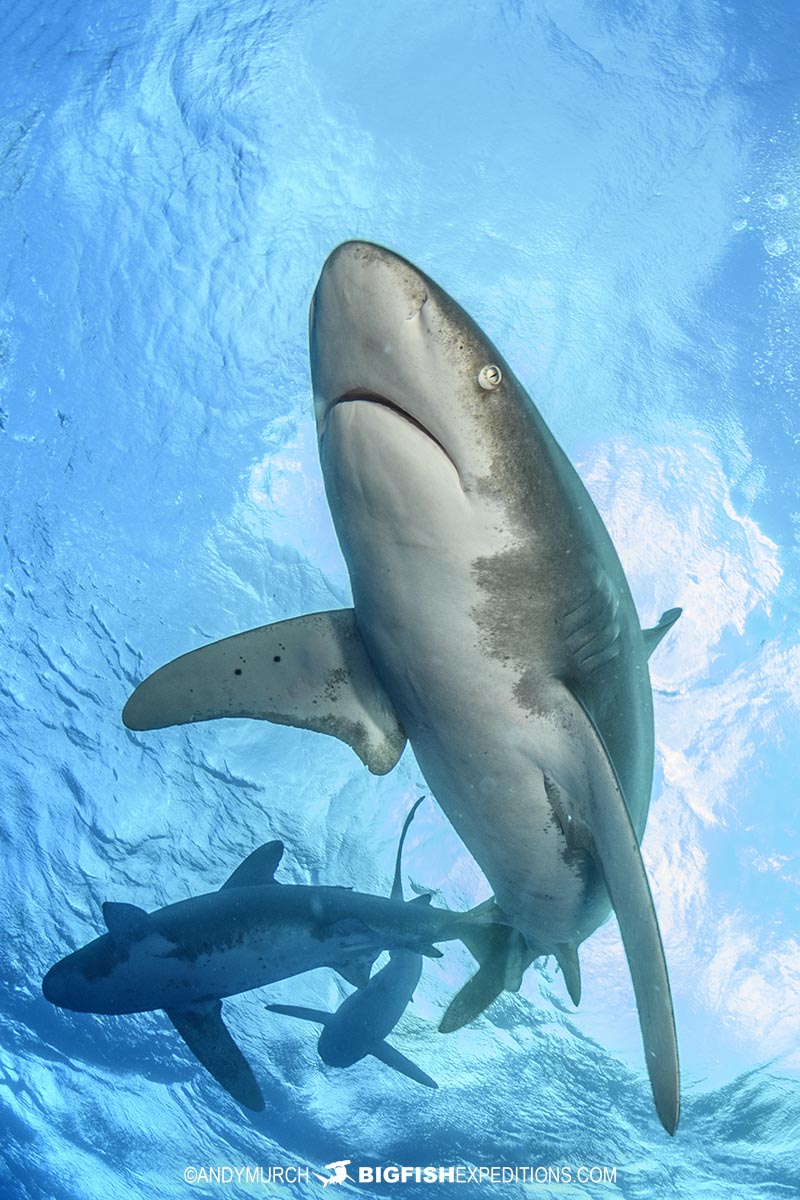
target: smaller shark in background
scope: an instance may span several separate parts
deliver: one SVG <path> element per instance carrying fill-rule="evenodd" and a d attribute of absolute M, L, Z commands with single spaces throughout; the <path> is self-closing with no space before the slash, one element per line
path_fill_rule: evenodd
<path fill-rule="evenodd" d="M 433 907 L 428 896 L 420 896 L 409 902 L 362 893 L 342 887 L 278 884 L 273 875 L 285 849 L 279 840 L 262 845 L 243 861 L 217 892 L 196 896 L 149 913 L 130 903 L 105 903 L 102 908 L 108 931 L 48 970 L 41 987 L 45 998 L 60 1008 L 102 1014 L 127 1014 L 163 1009 L 193 1054 L 231 1096 L 246 1108 L 262 1112 L 265 1101 L 251 1068 L 222 1019 L 222 999 L 321 967 L 331 967 L 357 988 L 367 984 L 374 962 L 383 951 L 442 957 L 433 944 L 461 938 L 479 960 L 483 938 L 489 950 L 499 930 L 486 912 L 458 913 Z"/>
<path fill-rule="evenodd" d="M 370 979 L 368 983 L 348 996 L 334 1013 L 311 1008 L 268 1003 L 268 1010 L 322 1025 L 323 1029 L 318 1042 L 318 1051 L 324 1063 L 335 1067 L 348 1067 L 370 1055 L 397 1071 L 430 1088 L 439 1087 L 433 1079 L 385 1041 L 386 1036 L 393 1030 L 412 998 L 422 974 L 423 956 L 415 950 L 398 949 L 391 952 L 389 963 Z M 398 845 L 391 898 L 399 903 L 404 901 L 401 871 L 402 854 L 406 835 L 424 795 L 414 805 L 406 818 Z"/>

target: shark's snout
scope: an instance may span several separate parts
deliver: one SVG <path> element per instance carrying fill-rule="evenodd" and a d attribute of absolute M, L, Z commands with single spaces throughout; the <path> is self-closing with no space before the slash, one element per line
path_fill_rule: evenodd
<path fill-rule="evenodd" d="M 60 1007 L 71 1007 L 70 1000 L 72 972 L 65 969 L 63 963 L 59 962 L 48 971 L 42 982 L 42 991 L 45 998 L 51 1003 Z"/>
<path fill-rule="evenodd" d="M 391 325 L 395 321 L 410 320 L 418 314 L 429 298 L 429 281 L 415 266 L 394 252 L 376 244 L 359 241 L 351 241 L 342 244 L 333 250 L 324 264 L 312 302 L 310 314 L 312 329 L 317 308 L 332 302 L 340 307 L 361 309 L 361 318 Z"/>

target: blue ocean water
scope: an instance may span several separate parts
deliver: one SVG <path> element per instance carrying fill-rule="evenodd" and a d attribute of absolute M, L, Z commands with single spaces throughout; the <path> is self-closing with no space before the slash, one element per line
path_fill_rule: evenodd
<path fill-rule="evenodd" d="M 370 5 L 352 0 L 229 0 L 207 7 L 180 0 L 7 0 L 0 15 L 0 469 L 3 525 L 0 635 L 1 909 L 0 1194 L 32 1200 L 320 1194 L 320 1186 L 190 1182 L 186 1169 L 325 1163 L 569 1167 L 567 1182 L 462 1184 L 463 1196 L 785 1198 L 800 1192 L 800 834 L 796 817 L 800 683 L 800 353 L 799 15 L 794 3 L 468 0 Z M 349 585 L 328 515 L 316 455 L 306 352 L 307 304 L 326 253 L 350 236 L 379 241 L 406 255 L 450 290 L 501 347 L 585 479 L 615 539 L 645 625 L 674 604 L 685 614 L 653 660 L 658 770 L 644 849 L 670 964 L 684 1072 L 683 1122 L 671 1141 L 653 1112 L 625 960 L 613 920 L 583 947 L 584 1001 L 573 1011 L 558 973 L 546 964 L 465 1031 L 442 1037 L 435 1023 L 472 966 L 466 950 L 430 962 L 395 1042 L 441 1083 L 429 1094 L 371 1060 L 339 1072 L 319 1062 L 313 1029 L 265 1011 L 265 1001 L 333 1007 L 349 988 L 327 970 L 229 1001 L 225 1013 L 268 1099 L 263 1115 L 246 1114 L 202 1071 L 162 1015 L 98 1018 L 54 1009 L 41 997 L 41 977 L 54 961 L 101 932 L 105 898 L 153 908 L 218 886 L 258 843 L 280 836 L 288 846 L 279 877 L 388 892 L 398 829 L 422 782 L 410 752 L 387 778 L 374 779 L 341 743 L 287 728 L 233 721 L 148 735 L 126 733 L 119 712 L 133 685 L 162 662 L 205 641 L 294 614 L 348 604 Z M 458 908 L 484 898 L 486 884 L 433 804 L 422 806 L 407 841 L 406 879 Z M 609 1183 L 578 1182 L 580 1165 L 617 1171 Z M 343 1185 L 351 1195 L 395 1195 L 398 1186 Z M 437 1187 L 410 1183 L 402 1195 L 438 1195 Z"/>

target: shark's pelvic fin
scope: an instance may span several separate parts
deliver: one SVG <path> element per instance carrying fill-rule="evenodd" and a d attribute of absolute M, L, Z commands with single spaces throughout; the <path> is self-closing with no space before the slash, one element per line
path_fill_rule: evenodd
<path fill-rule="evenodd" d="M 333 1014 L 322 1010 L 298 1006 L 275 1004 L 267 1004 L 266 1008 L 271 1011 L 282 1014 L 287 1015 L 309 1022 L 326 1025 Z"/>
<path fill-rule="evenodd" d="M 620 784 L 602 738 L 588 712 L 578 697 L 572 693 L 576 702 L 575 717 L 581 724 L 582 744 L 586 757 L 586 793 L 575 821 L 585 828 L 576 829 L 599 866 L 617 918 L 631 974 L 644 1044 L 645 1056 L 657 1112 L 666 1130 L 673 1135 L 678 1124 L 680 1104 L 680 1087 L 677 1039 L 668 973 L 656 914 L 636 834 Z"/>
<path fill-rule="evenodd" d="M 132 730 L 154 729 L 223 717 L 250 717 L 331 734 L 350 745 L 373 774 L 385 774 L 393 768 L 402 753 L 406 738 L 392 707 L 370 663 L 351 608 L 313 614 L 265 626 L 218 641 L 177 658 L 155 672 L 136 688 L 123 709 L 123 723 Z"/>
<path fill-rule="evenodd" d="M 651 655 L 684 611 L 680 608 L 673 608 L 663 613 L 655 627 L 642 630 L 644 637 L 648 658 Z"/>
<path fill-rule="evenodd" d="M 423 1085 L 434 1089 L 438 1088 L 438 1083 L 388 1043 L 383 1042 L 369 1053 L 394 1070 Z"/>
<path fill-rule="evenodd" d="M 221 1013 L 222 1005 L 220 1000 L 207 1004 L 179 1010 L 165 1010 L 168 1017 L 191 1051 L 223 1088 L 240 1104 L 253 1111 L 260 1112 L 265 1107 L 262 1093 L 249 1065 L 224 1024 Z"/>
<path fill-rule="evenodd" d="M 506 924 L 496 923 L 466 927 L 461 939 L 479 963 L 479 970 L 461 989 L 450 1003 L 439 1024 L 439 1031 L 446 1033 L 453 1032 L 469 1023 L 487 1008 L 504 990 L 518 991 L 525 971 L 536 956 L 536 952 L 530 949 L 521 933 Z M 493 916 L 496 921 L 503 916 L 494 900 L 490 899 L 473 909 L 469 915 L 486 919 Z"/>
<path fill-rule="evenodd" d="M 359 988 L 365 987 L 369 981 L 373 965 L 381 952 L 374 953 L 366 952 L 363 954 L 352 957 L 348 963 L 338 965 L 334 968 L 338 974 L 354 987 Z"/>
<path fill-rule="evenodd" d="M 114 938 L 124 942 L 132 942 L 144 937 L 148 930 L 147 912 L 135 905 L 121 902 L 113 902 L 105 901 L 102 906 L 103 915 L 108 931 Z"/>
<path fill-rule="evenodd" d="M 581 980 L 580 965 L 576 946 L 568 943 L 564 943 L 554 947 L 554 953 L 564 979 L 570 998 L 575 1006 L 579 1006 L 581 995 Z"/>
<path fill-rule="evenodd" d="M 242 861 L 227 880 L 221 885 L 220 890 L 250 886 L 259 886 L 275 884 L 274 873 L 281 860 L 284 850 L 284 845 L 279 839 L 265 844 L 258 848 Z"/>

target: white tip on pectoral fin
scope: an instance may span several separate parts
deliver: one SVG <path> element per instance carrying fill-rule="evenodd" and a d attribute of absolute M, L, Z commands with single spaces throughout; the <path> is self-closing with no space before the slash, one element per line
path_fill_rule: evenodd
<path fill-rule="evenodd" d="M 312 614 L 234 635 L 179 657 L 156 671 L 135 689 L 124 708 L 123 721 L 131 730 L 147 730 L 226 717 L 250 717 L 330 734 L 349 744 L 373 773 L 382 775 L 393 768 L 403 751 L 406 737 L 367 656 L 352 609 Z"/>
<path fill-rule="evenodd" d="M 678 1124 L 680 1105 L 680 1084 L 677 1040 L 669 979 L 658 922 L 639 845 L 622 790 L 602 739 L 584 705 L 574 696 L 583 713 L 583 746 L 587 753 L 588 793 L 585 810 L 579 817 L 587 828 L 588 844 L 602 873 L 618 922 L 631 974 L 644 1044 L 645 1057 L 657 1112 L 666 1130 L 673 1135 Z"/>

